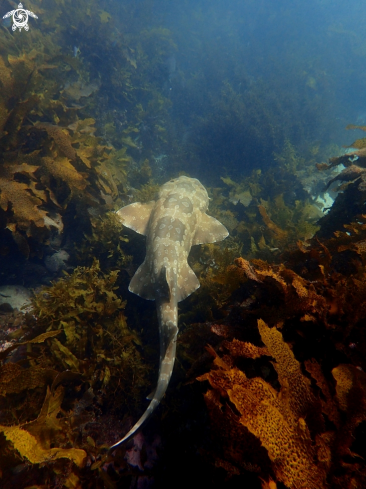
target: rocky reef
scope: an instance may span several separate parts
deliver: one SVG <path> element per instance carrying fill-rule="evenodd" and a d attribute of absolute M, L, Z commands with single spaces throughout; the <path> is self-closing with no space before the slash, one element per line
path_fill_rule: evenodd
<path fill-rule="evenodd" d="M 168 28 L 152 26 L 148 1 L 118 6 L 123 25 L 96 1 L 50 0 L 46 3 L 34 0 L 29 8 L 42 20 L 37 29 L 13 35 L 5 24 L 0 27 L 0 447 L 2 488 L 131 488 L 200 486 L 261 489 L 365 488 L 366 369 L 365 358 L 366 282 L 365 139 L 358 139 L 340 155 L 339 149 L 313 142 L 298 118 L 297 132 L 306 136 L 303 146 L 295 144 L 291 117 L 284 119 L 266 84 L 251 84 L 246 76 L 245 93 L 227 79 L 220 87 L 208 85 L 207 114 L 201 117 L 203 82 L 198 75 L 188 80 L 175 64 L 176 38 Z M 178 354 L 171 385 L 152 421 L 128 444 L 109 454 L 108 447 L 123 436 L 146 406 L 145 398 L 155 381 L 159 346 L 154 306 L 128 293 L 128 281 L 144 257 L 144 242 L 124 228 L 116 218 L 115 209 L 132 202 L 153 200 L 160 184 L 184 171 L 191 176 L 202 176 L 210 197 L 210 213 L 227 226 L 231 236 L 222 243 L 194 248 L 188 260 L 202 287 L 180 304 Z M 327 211 L 317 198 L 323 191 L 331 192 L 337 182 L 332 207 Z M 185 103 L 192 109 L 186 121 L 178 121 L 177 113 Z M 211 157 L 216 172 L 202 171 Z M 234 56 L 226 67 L 217 60 L 217 69 L 230 71 Z M 342 163 L 346 168 L 336 175 L 334 170 Z M 348 126 L 363 131 L 365 126 Z"/>

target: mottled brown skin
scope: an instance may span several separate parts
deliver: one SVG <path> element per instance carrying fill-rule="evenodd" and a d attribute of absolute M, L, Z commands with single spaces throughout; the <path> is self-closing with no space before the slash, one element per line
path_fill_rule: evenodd
<path fill-rule="evenodd" d="M 228 236 L 228 231 L 220 222 L 206 214 L 209 200 L 207 191 L 197 179 L 182 176 L 168 182 L 161 187 L 158 196 L 158 200 L 147 204 L 136 203 L 122 208 L 117 213 L 124 225 L 147 237 L 146 259 L 136 272 L 130 283 L 129 290 L 143 298 L 156 301 L 160 335 L 160 363 L 158 383 L 152 399 L 144 414 L 125 436 L 110 448 L 113 449 L 132 438 L 138 430 L 159 404 L 167 388 L 174 366 L 178 328 L 178 319 L 177 304 L 188 296 L 200 286 L 198 279 L 188 264 L 187 259 L 192 245 L 221 241 Z"/>

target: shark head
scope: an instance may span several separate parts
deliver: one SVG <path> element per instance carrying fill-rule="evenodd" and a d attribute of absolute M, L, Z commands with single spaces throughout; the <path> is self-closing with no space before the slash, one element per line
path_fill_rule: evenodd
<path fill-rule="evenodd" d="M 195 209 L 198 209 L 202 212 L 206 212 L 208 208 L 209 202 L 208 194 L 205 188 L 198 179 L 192 178 L 185 176 L 180 176 L 179 178 L 173 179 L 163 185 L 160 189 L 158 194 L 158 198 L 166 198 L 168 195 L 170 199 L 174 194 L 187 196 Z"/>

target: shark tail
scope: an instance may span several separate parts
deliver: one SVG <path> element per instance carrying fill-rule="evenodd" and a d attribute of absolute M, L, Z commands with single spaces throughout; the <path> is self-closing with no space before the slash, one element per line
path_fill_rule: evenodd
<path fill-rule="evenodd" d="M 160 363 L 158 383 L 155 392 L 153 393 L 151 401 L 144 413 L 135 424 L 123 438 L 109 448 L 110 451 L 125 443 L 131 439 L 138 431 L 155 410 L 163 397 L 167 389 L 172 373 L 175 360 L 176 348 L 176 339 L 178 331 L 177 320 L 177 305 L 169 302 L 157 302 L 157 306 L 160 328 Z"/>

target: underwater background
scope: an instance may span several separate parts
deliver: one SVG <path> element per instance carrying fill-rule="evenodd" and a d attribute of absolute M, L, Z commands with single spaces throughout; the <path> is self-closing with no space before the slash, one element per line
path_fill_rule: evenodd
<path fill-rule="evenodd" d="M 31 0 L 21 5 L 12 0 L 0 0 L 0 488 L 138 488 L 193 487 L 267 489 L 360 489 L 366 487 L 366 176 L 366 69 L 365 4 L 359 1 L 211 0 Z M 194 247 L 188 261 L 200 281 L 200 288 L 180 304 L 177 357 L 171 382 L 158 410 L 132 441 L 109 453 L 108 448 L 125 435 L 147 406 L 146 397 L 156 384 L 159 360 L 159 340 L 155 304 L 128 292 L 128 284 L 145 255 L 145 239 L 121 225 L 115 211 L 128 204 L 152 201 L 161 185 L 181 175 L 198 178 L 210 196 L 209 213 L 225 225 L 231 235 L 222 242 Z M 28 11 L 28 29 L 16 27 L 14 10 Z"/>

